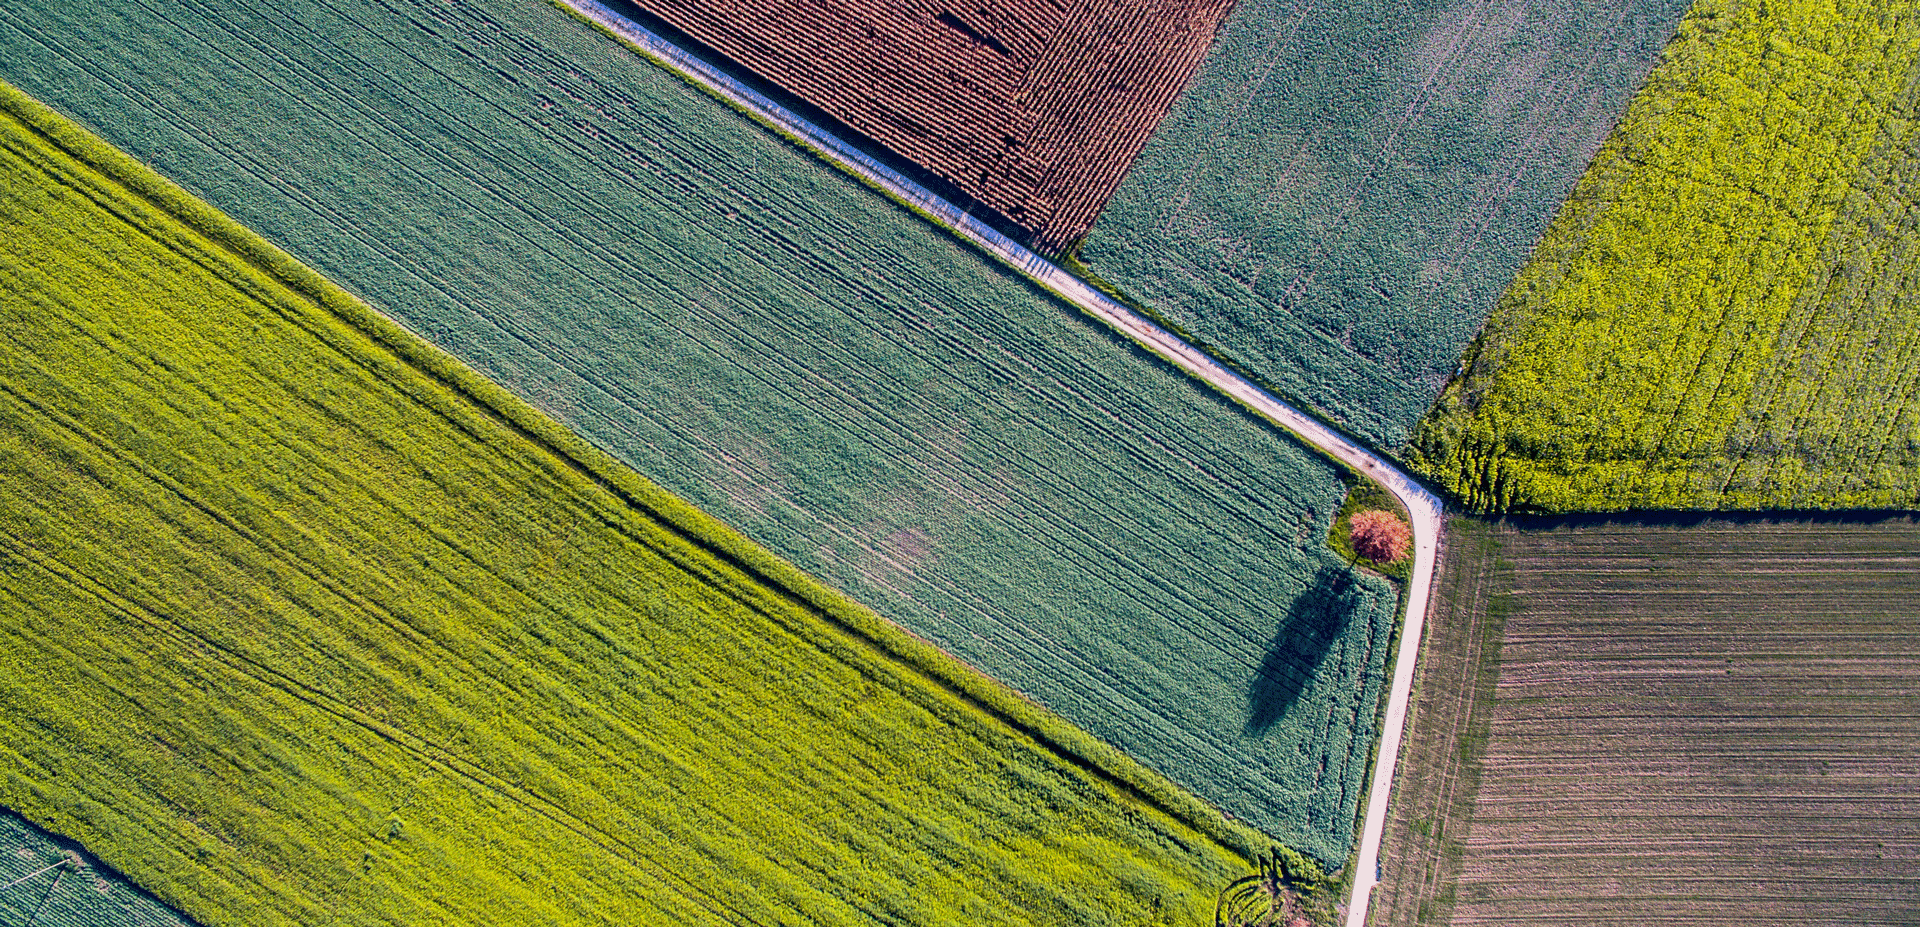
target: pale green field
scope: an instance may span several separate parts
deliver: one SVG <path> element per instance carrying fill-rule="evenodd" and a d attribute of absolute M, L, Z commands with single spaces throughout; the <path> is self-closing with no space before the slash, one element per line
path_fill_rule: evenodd
<path fill-rule="evenodd" d="M 10 812 L 0 811 L 0 923 L 25 927 L 194 927 L 191 923 L 79 849 L 35 827 Z"/>
<path fill-rule="evenodd" d="M 1688 5 L 1686 0 L 1242 0 L 1229 16 L 1207 58 L 1089 234 L 1081 255 L 1091 269 L 1242 369 L 1386 452 L 1399 452 L 1632 95 Z"/>

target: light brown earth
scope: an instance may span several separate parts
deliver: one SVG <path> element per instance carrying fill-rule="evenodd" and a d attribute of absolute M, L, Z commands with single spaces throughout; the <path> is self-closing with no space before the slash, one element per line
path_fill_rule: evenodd
<path fill-rule="evenodd" d="M 1860 519 L 1489 522 L 1454 520 L 1424 651 L 1371 923 L 1378 925 L 1867 925 L 1920 923 L 1920 524 L 1911 515 Z"/>

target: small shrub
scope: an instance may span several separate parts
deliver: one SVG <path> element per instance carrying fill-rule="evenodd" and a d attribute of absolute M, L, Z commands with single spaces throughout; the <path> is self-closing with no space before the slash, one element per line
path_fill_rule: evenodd
<path fill-rule="evenodd" d="M 1411 531 L 1407 524 L 1394 514 L 1383 510 L 1370 510 L 1356 513 L 1350 520 L 1350 541 L 1356 555 L 1378 564 L 1392 563 L 1401 560 L 1411 547 Z"/>

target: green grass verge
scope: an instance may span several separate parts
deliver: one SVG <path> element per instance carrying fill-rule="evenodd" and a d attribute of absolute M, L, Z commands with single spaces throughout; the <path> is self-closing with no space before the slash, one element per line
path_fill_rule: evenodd
<path fill-rule="evenodd" d="M 628 922 L 684 924 L 727 921 L 1204 923 L 1220 887 L 1274 847 L 1113 750 L 855 605 L 635 474 L 199 202 L 11 88 L 0 88 L 1 239 L 0 456 L 11 478 L 0 486 L 0 699 L 10 723 L 0 735 L 0 802 L 88 847 L 170 903 L 206 923 L 593 923 L 617 909 Z"/>
<path fill-rule="evenodd" d="M 1360 477 L 1356 474 L 1347 476 L 1348 492 L 1340 510 L 1336 514 L 1328 540 L 1329 546 L 1351 564 L 1356 564 L 1357 555 L 1351 544 L 1351 516 L 1361 511 L 1382 510 L 1394 513 L 1405 523 L 1412 524 L 1403 504 L 1382 486 Z M 1385 565 L 1369 564 L 1365 568 L 1385 575 L 1401 582 L 1407 581 L 1410 576 L 1413 558 L 1410 554 L 1400 560 Z"/>
<path fill-rule="evenodd" d="M 1434 604 L 1427 625 L 1408 711 L 1407 730 L 1382 843 L 1382 881 L 1375 890 L 1368 924 L 1437 927 L 1450 923 L 1459 868 L 1480 776 L 1479 760 L 1486 743 L 1496 684 L 1503 623 L 1511 608 L 1512 564 L 1500 559 L 1501 548 L 1488 521 L 1456 515 L 1447 521 L 1443 554 L 1434 581 Z"/>
<path fill-rule="evenodd" d="M 1658 68 L 1467 356 L 1466 368 L 1423 421 L 1410 462 L 1474 510 L 1570 511 L 1888 507 L 1920 504 L 1920 217 L 1913 206 L 1920 195 L 1920 19 L 1908 5 L 1873 2 L 1704 0 L 1689 15 Z"/>

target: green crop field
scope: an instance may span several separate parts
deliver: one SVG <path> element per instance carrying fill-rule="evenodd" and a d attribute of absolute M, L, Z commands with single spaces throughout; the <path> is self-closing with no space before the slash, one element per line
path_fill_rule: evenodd
<path fill-rule="evenodd" d="M 1092 271 L 1251 374 L 1387 451 L 1402 446 L 1631 96 L 1687 6 L 1684 0 L 1429 0 L 1344 3 L 1241 0 L 1194 80 L 1142 154 L 1085 242 L 1081 255 Z"/>
<path fill-rule="evenodd" d="M 51 112 L 2 87 L 0 93 L 0 492 L 0 802 L 86 848 L 204 924 L 748 923 L 1210 924 L 1216 895 L 1269 844 L 1115 753 L 818 585 L 617 464 Z"/>
<path fill-rule="evenodd" d="M 8 812 L 0 811 L 0 923 L 16 927 L 193 927 L 189 922 L 77 849 Z"/>
<path fill-rule="evenodd" d="M 1920 502 L 1920 136 L 1920 13 L 1903 3 L 1703 0 L 1470 353 L 1467 368 L 1423 424 L 1411 460 L 1474 509 L 1552 511 L 1682 508 L 1751 509 L 1910 506 Z"/>
<path fill-rule="evenodd" d="M 1237 817 L 1337 867 L 1347 858 L 1374 728 L 1396 596 L 1378 580 L 1354 579 L 1323 542 L 1342 493 L 1338 471 L 1305 448 L 891 203 L 552 6 L 533 0 L 294 0 L 282 4 L 206 0 L 166 5 L 14 4 L 0 7 L 0 72 L 661 484 L 804 570 L 1133 755 Z"/>
<path fill-rule="evenodd" d="M 1375 927 L 1643 927 L 1649 925 L 1905 927 L 1920 907 L 1920 671 L 1920 519 L 1910 516 L 1685 517 L 1454 519 L 1423 653 L 1369 923 Z"/>

